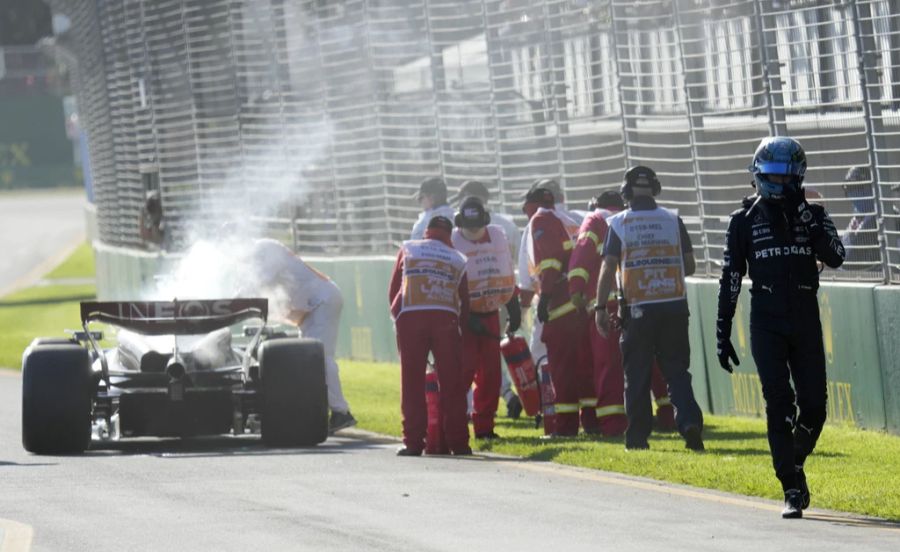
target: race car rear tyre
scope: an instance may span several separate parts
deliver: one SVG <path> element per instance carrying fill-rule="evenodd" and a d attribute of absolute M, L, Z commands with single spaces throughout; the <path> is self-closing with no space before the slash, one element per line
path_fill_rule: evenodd
<path fill-rule="evenodd" d="M 92 376 L 91 359 L 87 350 L 75 344 L 44 344 L 29 348 L 23 360 L 22 385 L 22 445 L 27 451 L 38 454 L 73 454 L 83 452 L 89 445 L 91 438 L 91 421 L 92 399 L 95 380 Z"/>
<path fill-rule="evenodd" d="M 261 346 L 259 352 L 259 364 L 262 387 L 261 422 L 261 434 L 263 442 L 268 446 L 311 446 L 324 442 L 328 435 L 328 408 L 324 351 L 321 341 L 310 339 L 281 338 L 267 340 Z"/>

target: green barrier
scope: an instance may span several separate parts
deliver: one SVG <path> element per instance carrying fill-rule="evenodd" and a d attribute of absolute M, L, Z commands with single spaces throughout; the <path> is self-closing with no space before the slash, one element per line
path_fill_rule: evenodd
<path fill-rule="evenodd" d="M 700 301 L 701 297 L 698 286 L 689 285 L 687 291 L 690 313 L 690 330 L 689 334 L 691 357 L 690 370 L 692 377 L 692 385 L 696 399 L 702 410 L 706 412 L 712 412 L 712 403 L 708 372 L 712 367 L 706 363 L 706 342 L 711 339 L 714 341 L 714 334 L 710 336 L 701 331 L 704 314 Z"/>
<path fill-rule="evenodd" d="M 876 325 L 873 286 L 852 284 L 829 284 L 824 284 L 819 292 L 819 297 L 828 379 L 829 408 L 828 419 L 834 423 L 846 423 L 870 429 L 882 429 L 886 427 L 885 406 L 877 336 L 871 329 Z M 731 377 L 719 367 L 715 349 L 715 331 L 718 282 L 705 280 L 695 280 L 690 283 L 697 290 L 702 323 L 691 330 L 703 332 L 712 407 L 714 413 L 765 417 L 765 406 L 750 349 L 748 282 L 744 286 L 735 318 L 732 339 L 741 362 Z"/>
<path fill-rule="evenodd" d="M 900 288 L 892 286 L 890 287 L 879 287 L 874 290 L 875 304 L 876 326 L 882 362 L 882 375 L 883 391 L 888 430 L 895 433 L 900 433 L 900 371 Z"/>
<path fill-rule="evenodd" d="M 887 390 L 900 388 L 900 291 L 895 287 L 875 288 L 869 285 L 827 283 L 822 286 L 819 296 L 828 374 L 829 421 L 873 429 L 884 429 L 900 433 L 900 398 Z M 745 285 L 737 310 L 732 336 L 741 364 L 732 376 L 720 369 L 715 352 L 715 330 L 718 284 L 715 280 L 692 278 L 689 282 L 691 369 L 695 394 L 704 411 L 719 414 L 765 417 L 765 406 L 750 349 L 749 314 L 749 285 Z M 396 342 L 387 304 L 387 291 L 394 258 L 373 256 L 356 258 L 307 258 L 311 265 L 329 275 L 342 290 L 344 304 L 338 348 L 339 357 L 368 361 L 397 361 Z M 136 292 L 153 284 L 153 277 L 175 260 L 152 254 L 95 244 L 99 297 L 112 300 L 132 298 Z"/>
<path fill-rule="evenodd" d="M 388 257 L 330 259 L 310 258 L 308 263 L 330 276 L 342 291 L 344 302 L 337 356 L 364 361 L 398 361 L 398 356 L 392 321 L 390 317 L 387 297 L 390 276 L 395 260 Z"/>

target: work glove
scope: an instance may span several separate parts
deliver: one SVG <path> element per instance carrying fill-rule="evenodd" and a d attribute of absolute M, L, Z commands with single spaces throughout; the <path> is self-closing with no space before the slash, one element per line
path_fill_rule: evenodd
<path fill-rule="evenodd" d="M 522 313 L 518 295 L 514 295 L 505 306 L 507 311 L 508 319 L 505 334 L 513 334 L 521 327 Z"/>
<path fill-rule="evenodd" d="M 736 365 L 740 365 L 738 357 L 730 339 L 731 327 L 730 323 L 720 319 L 717 323 L 717 356 L 721 367 L 729 373 L 733 373 L 733 368 L 729 362 L 729 360 Z"/>
<path fill-rule="evenodd" d="M 547 322 L 549 319 L 549 305 L 551 298 L 550 293 L 541 293 L 539 299 L 537 310 L 537 318 L 542 324 Z"/>
<path fill-rule="evenodd" d="M 791 217 L 797 217 L 807 228 L 811 232 L 819 228 L 819 223 L 811 209 L 805 197 L 805 192 L 803 188 L 789 188 L 785 193 L 785 204 Z"/>
<path fill-rule="evenodd" d="M 467 322 L 468 329 L 475 335 L 490 335 L 488 331 L 480 317 L 474 314 L 469 314 Z"/>

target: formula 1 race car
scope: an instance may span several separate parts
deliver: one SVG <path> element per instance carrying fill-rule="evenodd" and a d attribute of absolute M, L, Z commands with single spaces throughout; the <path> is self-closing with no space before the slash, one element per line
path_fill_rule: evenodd
<path fill-rule="evenodd" d="M 323 345 L 317 340 L 286 337 L 267 326 L 268 302 L 265 298 L 158 302 L 81 302 L 82 331 L 74 332 L 71 338 L 36 338 L 24 352 L 22 382 L 22 435 L 24 449 L 37 454 L 67 454 L 83 452 L 94 440 L 107 440 L 139 436 L 182 437 L 259 432 L 266 446 L 311 446 L 323 442 L 328 436 L 328 412 Z M 102 333 L 89 330 L 91 321 L 116 326 L 115 347 L 101 348 Z M 233 335 L 230 327 L 248 319 L 261 319 L 261 325 L 245 327 L 241 334 Z"/>

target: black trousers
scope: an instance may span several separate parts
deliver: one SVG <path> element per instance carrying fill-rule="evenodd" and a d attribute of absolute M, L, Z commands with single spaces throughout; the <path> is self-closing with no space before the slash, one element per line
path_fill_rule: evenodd
<path fill-rule="evenodd" d="M 627 447 L 644 447 L 652 430 L 652 409 L 650 395 L 651 373 L 654 359 L 658 361 L 660 369 L 668 385 L 669 395 L 675 410 L 676 425 L 683 436 L 687 427 L 696 426 L 702 428 L 703 420 L 702 413 L 694 397 L 689 370 L 690 360 L 690 349 L 688 333 L 689 311 L 685 300 L 630 308 L 630 315 L 626 317 L 620 341 L 625 377 L 625 407 L 628 424 L 625 436 Z"/>
<path fill-rule="evenodd" d="M 766 408 L 768 438 L 775 472 L 785 490 L 797 487 L 796 466 L 802 466 L 808 456 L 814 449 L 826 418 L 827 406 L 827 389 L 824 350 L 818 304 L 813 293 L 794 302 L 788 315 L 776 316 L 751 308 L 751 350 L 760 377 Z"/>

